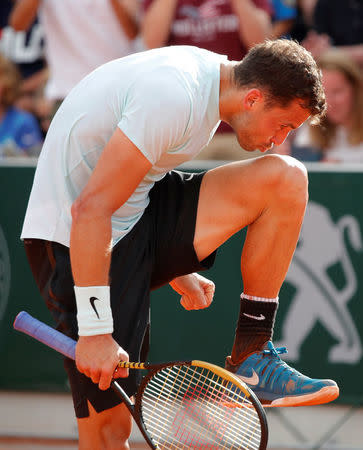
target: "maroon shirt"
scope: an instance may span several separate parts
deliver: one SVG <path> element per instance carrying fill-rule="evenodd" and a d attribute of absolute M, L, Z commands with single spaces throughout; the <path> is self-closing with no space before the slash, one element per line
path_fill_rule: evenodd
<path fill-rule="evenodd" d="M 179 0 L 177 5 L 175 17 L 171 27 L 169 39 L 165 45 L 191 45 L 200 47 L 220 54 L 227 55 L 228 59 L 240 61 L 247 52 L 247 46 L 241 41 L 239 31 L 239 19 L 234 13 L 232 9 L 230 0 Z M 269 0 L 253 0 L 256 6 L 271 14 L 270 4 Z M 223 122 L 217 131 L 231 131 L 231 128 Z M 144 10 L 146 10 L 154 0 L 144 0 Z"/>
<path fill-rule="evenodd" d="M 237 16 L 233 12 L 230 0 L 179 0 L 168 41 L 166 45 L 192 45 L 207 49 L 218 53 L 227 55 L 230 60 L 240 60 L 246 54 L 247 49 L 243 42 L 241 42 L 239 32 L 239 21 Z M 270 14 L 271 12 L 269 0 L 253 0 L 254 4 Z M 145 11 L 149 7 L 153 0 L 144 0 L 144 7 Z"/>

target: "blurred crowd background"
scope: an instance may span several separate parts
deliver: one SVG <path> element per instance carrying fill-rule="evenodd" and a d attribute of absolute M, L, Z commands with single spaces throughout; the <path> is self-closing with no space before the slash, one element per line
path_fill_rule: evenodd
<path fill-rule="evenodd" d="M 0 158 L 33 157 L 38 155 L 53 117 L 62 101 L 75 84 L 88 73 L 107 61 L 143 50 L 169 45 L 194 45 L 226 55 L 233 60 L 241 60 L 252 45 L 267 39 L 283 38 L 296 40 L 312 53 L 321 69 L 328 105 L 327 115 L 320 125 L 314 126 L 307 123 L 291 134 L 284 144 L 271 150 L 276 153 L 290 154 L 303 161 L 317 161 L 358 164 L 363 162 L 363 0 L 61 0 L 0 0 Z M 258 155 L 257 151 L 250 154 L 241 150 L 230 128 L 222 122 L 212 142 L 199 154 L 199 159 L 234 160 Z"/>

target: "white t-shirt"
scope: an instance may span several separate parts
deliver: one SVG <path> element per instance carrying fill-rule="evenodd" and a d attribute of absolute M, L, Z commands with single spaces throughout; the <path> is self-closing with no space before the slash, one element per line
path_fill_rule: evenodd
<path fill-rule="evenodd" d="M 50 74 L 46 89 L 46 96 L 51 99 L 63 99 L 69 92 L 82 78 L 102 64 L 117 58 L 125 56 L 134 52 L 133 42 L 127 37 L 117 19 L 109 0 L 42 0 L 39 10 L 39 17 L 45 32 L 45 50 Z"/>
<path fill-rule="evenodd" d="M 60 107 L 51 124 L 38 162 L 21 238 L 37 238 L 58 242 L 69 247 L 71 220 L 71 206 L 86 184 L 97 162 L 104 147 L 118 126 L 153 165 L 148 173 L 125 204 L 116 211 L 112 218 L 112 235 L 114 244 L 130 230 L 140 218 L 149 202 L 149 191 L 155 183 L 164 177 L 167 172 L 184 162 L 193 158 L 211 139 L 220 123 L 219 106 L 220 65 L 227 57 L 194 47 L 178 46 L 157 49 L 131 55 L 108 63 L 100 67 L 83 79 L 70 93 Z"/>

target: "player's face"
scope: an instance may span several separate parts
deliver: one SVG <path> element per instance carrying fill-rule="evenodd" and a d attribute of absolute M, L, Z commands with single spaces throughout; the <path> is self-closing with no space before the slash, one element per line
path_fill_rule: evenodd
<path fill-rule="evenodd" d="M 264 101 L 258 103 L 246 113 L 236 114 L 231 121 L 231 125 L 236 133 L 238 141 L 242 148 L 248 151 L 260 150 L 262 152 L 269 150 L 274 145 L 279 145 L 283 143 L 291 130 L 299 127 L 310 115 L 309 111 L 301 106 L 297 99 L 292 101 L 289 105 L 284 107 L 278 106 L 266 106 Z"/>

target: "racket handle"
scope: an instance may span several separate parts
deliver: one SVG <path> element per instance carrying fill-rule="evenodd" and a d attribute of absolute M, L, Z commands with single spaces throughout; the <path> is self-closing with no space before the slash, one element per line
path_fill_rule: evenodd
<path fill-rule="evenodd" d="M 25 311 L 21 311 L 16 317 L 13 325 L 14 329 L 25 333 L 67 357 L 75 361 L 75 353 L 76 341 L 33 317 Z M 134 414 L 134 406 L 126 393 L 118 383 L 113 380 L 110 386 L 120 399 L 122 399 L 132 415 Z M 156 449 L 157 448 L 152 442 L 143 428 L 139 428 L 152 449 Z M 138 425 L 140 426 L 140 421 L 138 421 Z"/>
<path fill-rule="evenodd" d="M 21 311 L 16 317 L 13 325 L 14 329 L 25 333 L 57 351 L 70 359 L 75 360 L 75 353 L 76 341 L 33 317 L 25 311 Z"/>

